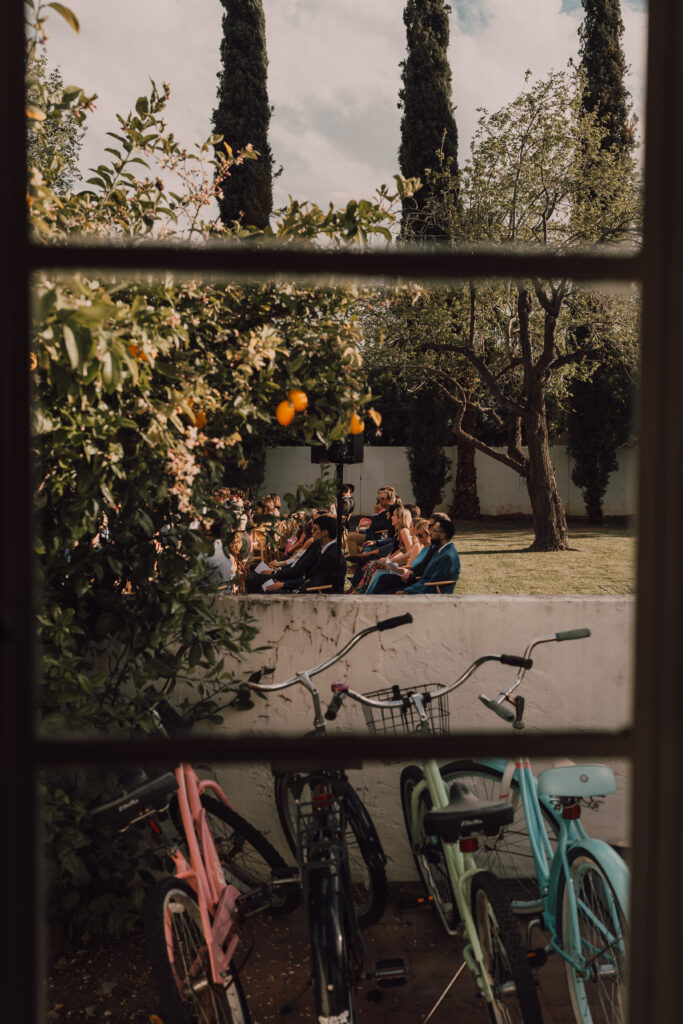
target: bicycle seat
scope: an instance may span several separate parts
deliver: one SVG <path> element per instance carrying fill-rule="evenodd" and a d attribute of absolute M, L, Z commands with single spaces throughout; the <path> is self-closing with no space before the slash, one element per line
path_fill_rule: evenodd
<path fill-rule="evenodd" d="M 91 813 L 92 819 L 99 824 L 113 826 L 122 831 L 135 821 L 167 807 L 172 794 L 177 791 L 178 785 L 173 772 L 167 772 L 152 779 L 148 779 L 141 785 L 94 809 Z"/>
<path fill-rule="evenodd" d="M 514 816 L 512 804 L 506 801 L 480 801 L 463 782 L 454 782 L 450 790 L 450 801 L 447 807 L 431 810 L 425 813 L 423 823 L 426 835 L 436 835 L 448 842 L 454 842 L 462 838 L 479 834 L 490 836 L 496 835 L 502 827 L 512 823 Z"/>
<path fill-rule="evenodd" d="M 608 766 L 596 764 L 581 765 L 577 764 L 571 764 L 545 770 L 538 775 L 538 794 L 556 797 L 571 797 L 578 798 L 592 796 L 604 796 L 616 790 L 616 784 L 613 772 Z"/>

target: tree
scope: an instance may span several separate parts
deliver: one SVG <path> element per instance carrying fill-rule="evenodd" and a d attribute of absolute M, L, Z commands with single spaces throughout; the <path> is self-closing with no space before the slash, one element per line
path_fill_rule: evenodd
<path fill-rule="evenodd" d="M 221 138 L 217 145 L 222 153 L 226 144 L 234 149 L 253 148 L 259 155 L 259 161 L 234 166 L 222 181 L 219 202 L 220 216 L 226 226 L 238 220 L 245 224 L 262 228 L 267 227 L 272 210 L 272 157 L 268 136 L 271 111 L 267 90 L 267 59 L 265 24 L 262 0 L 221 0 L 224 9 L 218 94 L 218 102 L 214 115 L 214 130 Z"/>
<path fill-rule="evenodd" d="M 408 0 L 403 15 L 407 36 L 407 58 L 401 63 L 403 86 L 399 93 L 399 106 L 402 110 L 399 167 L 405 178 L 419 177 L 423 184 L 417 195 L 403 202 L 402 235 L 440 236 L 432 217 L 428 221 L 422 216 L 433 188 L 428 171 L 437 168 L 446 169 L 450 175 L 457 175 L 457 130 L 451 102 L 451 71 L 447 53 L 449 40 L 449 7 L 441 0 Z"/>
<path fill-rule="evenodd" d="M 566 519 L 550 460 L 547 401 L 553 391 L 565 397 L 569 377 L 585 364 L 603 359 L 609 346 L 637 330 L 629 305 L 613 295 L 604 300 L 602 318 L 594 317 L 583 293 L 567 279 L 524 281 L 470 282 L 468 288 L 439 294 L 416 288 L 407 316 L 386 331 L 384 350 L 396 354 L 400 338 L 405 348 L 404 363 L 421 368 L 455 400 L 454 432 L 478 450 L 516 471 L 526 481 L 533 517 L 535 550 L 560 550 L 569 546 Z M 638 228 L 638 191 L 635 165 L 600 144 L 604 133 L 595 116 L 586 112 L 581 101 L 583 84 L 580 74 L 558 73 L 530 87 L 499 112 L 482 114 L 473 145 L 472 159 L 463 170 L 458 198 L 442 189 L 435 215 L 456 243 L 541 244 L 550 252 L 562 253 L 590 243 L 617 243 L 634 237 Z M 502 454 L 466 428 L 464 416 L 469 404 L 500 420 L 508 438 L 507 451 Z M 430 326 L 416 336 L 411 326 L 424 314 Z M 612 340 L 605 330 L 605 320 L 613 326 Z"/>
<path fill-rule="evenodd" d="M 586 14 L 579 30 L 580 42 L 581 67 L 585 75 L 582 97 L 585 110 L 595 115 L 604 132 L 601 142 L 602 149 L 614 147 L 620 152 L 629 153 L 635 145 L 635 124 L 631 115 L 632 105 L 624 81 L 628 69 L 621 41 L 624 31 L 619 0 L 581 0 Z"/>
<path fill-rule="evenodd" d="M 449 434 L 446 425 L 449 403 L 444 395 L 427 380 L 413 397 L 409 407 L 410 441 L 408 449 L 408 461 L 415 502 L 420 508 L 423 516 L 431 515 L 436 505 L 441 502 L 442 492 L 450 474 L 449 460 L 444 451 L 444 441 Z"/>
<path fill-rule="evenodd" d="M 217 522 L 227 540 L 235 530 L 235 520 L 213 496 L 227 478 L 244 437 L 250 440 L 273 423 L 275 406 L 294 387 L 309 394 L 307 415 L 296 418 L 298 435 L 309 443 L 326 443 L 348 432 L 351 416 L 367 399 L 359 383 L 359 330 L 352 313 L 354 289 L 303 284 L 205 281 L 170 274 L 126 276 L 78 272 L 35 274 L 32 299 L 33 463 L 35 473 L 37 630 L 41 661 L 39 724 L 46 733 L 110 735 L 155 731 L 152 709 L 164 679 L 175 681 L 172 698 L 190 720 L 218 721 L 240 694 L 235 662 L 255 637 L 255 626 L 242 607 L 225 616 L 214 600 L 216 589 L 203 570 L 203 558 L 214 546 L 207 533 Z M 188 151 L 167 131 L 164 115 L 169 89 L 153 87 L 126 116 L 118 116 L 112 145 L 81 191 L 56 195 L 52 180 L 35 163 L 28 169 L 28 223 L 36 240 L 64 246 L 75 233 L 109 241 L 154 237 L 200 244 L 217 235 L 262 238 L 266 231 L 226 228 L 205 219 L 223 177 L 242 161 L 256 159 L 253 151 L 223 150 L 212 160 L 214 138 Z M 130 866 L 134 853 L 117 854 L 113 835 L 103 835 L 89 824 L 86 805 L 114 795 L 117 782 L 110 773 L 66 774 L 45 779 L 43 813 L 50 874 L 50 910 L 81 927 L 122 927 L 138 909 L 142 887 L 119 875 L 121 863 Z M 392 197 L 383 189 L 377 201 L 350 202 L 342 211 L 293 202 L 268 232 L 282 240 L 323 238 L 322 250 L 390 231 Z M 75 87 L 48 98 L 43 109 L 34 103 L 35 75 L 27 75 L 27 108 L 35 122 L 72 116 L 80 123 L 93 99 Z M 112 912 L 113 885 L 129 902 Z"/>
<path fill-rule="evenodd" d="M 602 500 L 612 471 L 617 468 L 616 448 L 630 436 L 631 422 L 630 400 L 632 396 L 631 375 L 627 365 L 618 363 L 612 358 L 587 378 L 577 377 L 570 388 L 571 412 L 568 421 L 569 439 L 568 450 L 576 462 L 572 475 L 573 483 L 582 488 L 589 521 L 598 524 L 602 519 Z M 583 0 L 585 19 L 579 31 L 581 43 L 581 66 L 584 76 L 582 99 L 585 110 L 596 117 L 603 130 L 601 149 L 611 149 L 628 161 L 635 145 L 635 124 L 631 114 L 631 102 L 623 80 L 627 69 L 621 41 L 623 30 L 619 0 Z"/>

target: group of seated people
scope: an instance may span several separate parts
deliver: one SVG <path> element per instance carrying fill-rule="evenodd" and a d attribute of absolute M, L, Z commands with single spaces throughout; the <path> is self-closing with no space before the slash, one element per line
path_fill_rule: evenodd
<path fill-rule="evenodd" d="M 447 515 L 437 512 L 426 520 L 415 505 L 403 505 L 392 486 L 380 487 L 373 516 L 361 519 L 355 532 L 347 529 L 353 509 L 353 487 L 348 485 L 343 496 L 342 517 L 342 552 L 339 560 L 336 507 L 286 514 L 281 513 L 278 495 L 269 495 L 254 507 L 241 495 L 229 492 L 217 495 L 238 514 L 239 529 L 226 551 L 221 547 L 209 561 L 223 582 L 231 579 L 233 590 L 260 595 L 312 593 L 397 594 L 452 593 L 460 573 L 460 560 L 453 542 L 454 525 Z M 228 572 L 223 561 L 232 563 Z M 263 526 L 263 520 L 269 518 L 270 525 Z M 221 545 L 217 535 L 215 543 L 217 549 Z"/>

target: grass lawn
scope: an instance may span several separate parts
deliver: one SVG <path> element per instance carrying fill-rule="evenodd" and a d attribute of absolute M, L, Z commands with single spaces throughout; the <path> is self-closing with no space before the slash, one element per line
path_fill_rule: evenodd
<path fill-rule="evenodd" d="M 569 520 L 570 545 L 576 550 L 550 553 L 538 553 L 525 550 L 534 541 L 531 520 L 521 517 L 483 519 L 474 523 L 459 521 L 456 525 L 455 544 L 461 559 L 461 574 L 455 594 L 631 594 L 635 588 L 635 560 L 636 550 L 635 525 L 621 520 L 607 521 L 600 527 L 594 527 L 581 520 Z"/>

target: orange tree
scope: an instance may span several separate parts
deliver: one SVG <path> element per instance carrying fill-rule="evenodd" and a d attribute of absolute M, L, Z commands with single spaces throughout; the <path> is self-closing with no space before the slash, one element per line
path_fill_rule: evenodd
<path fill-rule="evenodd" d="M 225 538 L 236 525 L 212 496 L 244 439 L 273 424 L 277 404 L 294 388 L 308 395 L 308 407 L 292 425 L 300 441 L 326 443 L 347 430 L 353 411 L 366 400 L 359 387 L 359 330 L 352 315 L 353 290 L 282 283 L 208 282 L 164 275 L 110 276 L 86 272 L 58 275 L 41 272 L 34 279 L 31 369 L 36 396 L 33 409 L 39 638 L 41 649 L 41 727 L 48 731 L 112 734 L 154 729 L 150 708 L 165 677 L 188 682 L 178 699 L 189 719 L 218 719 L 239 688 L 234 666 L 255 635 L 254 625 L 236 602 L 228 614 L 213 599 L 215 588 L 202 571 L 202 558 L 213 548 L 204 529 L 220 518 Z M 36 50 L 42 38 L 43 8 L 29 4 L 27 111 L 31 140 L 27 212 L 34 238 L 60 245 L 76 236 L 118 242 L 147 237 L 200 245 L 217 236 L 238 243 L 256 233 L 237 224 L 227 228 L 211 220 L 211 205 L 222 180 L 236 163 L 258 157 L 250 148 L 234 153 L 215 136 L 193 150 L 185 150 L 165 126 L 166 85 L 137 100 L 134 110 L 118 119 L 107 156 L 79 191 L 56 189 L 64 179 L 58 132 L 48 130 L 66 119 L 80 130 L 94 97 L 36 74 Z M 85 805 L 116 783 L 91 774 L 75 783 L 72 776 L 45 787 L 51 901 L 79 926 L 96 927 L 98 916 L 117 931 L 134 917 L 142 889 L 131 877 L 114 872 L 108 844 L 88 829 Z M 321 239 L 322 248 L 367 240 L 371 234 L 389 235 L 391 197 L 384 189 L 376 202 L 351 203 L 342 211 L 293 202 L 260 234 L 288 242 Z M 76 17 L 61 5 L 51 5 L 77 29 Z"/>

